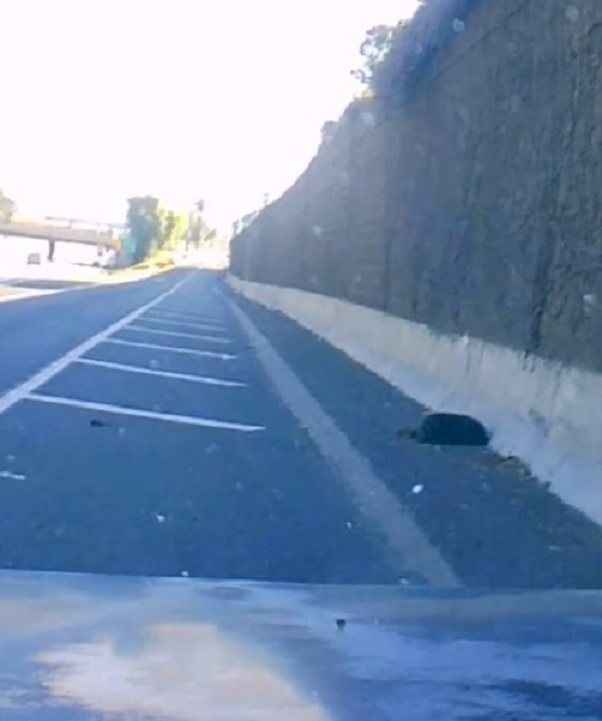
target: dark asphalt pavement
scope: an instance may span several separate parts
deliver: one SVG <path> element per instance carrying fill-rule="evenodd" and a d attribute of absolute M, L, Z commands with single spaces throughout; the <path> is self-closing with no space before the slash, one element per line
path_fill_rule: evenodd
<path fill-rule="evenodd" d="M 154 575 L 181 575 L 302 582 L 393 583 L 409 578 L 392 559 L 384 539 L 369 526 L 337 475 L 273 387 L 247 336 L 229 308 L 230 293 L 216 276 L 198 271 L 181 270 L 125 285 L 87 288 L 0 304 L 0 568 Z M 580 514 L 568 508 L 518 468 L 500 465 L 494 455 L 481 449 L 433 449 L 397 439 L 396 430 L 418 421 L 423 409 L 362 368 L 286 318 L 238 298 L 236 302 L 404 506 L 411 509 L 420 526 L 464 584 L 475 587 L 602 587 L 602 532 Z M 109 334 L 32 390 L 22 386 L 30 377 L 187 278 L 186 284 Z M 22 396 L 2 413 L 2 398 L 12 389 L 26 388 Z"/>
<path fill-rule="evenodd" d="M 39 394 L 163 413 L 209 418 L 265 427 L 265 431 L 248 433 L 201 427 L 22 400 L 0 416 L 0 473 L 8 471 L 12 477 L 0 478 L 0 566 L 7 568 L 266 579 L 306 582 L 397 582 L 377 543 L 369 537 L 349 500 L 340 493 L 332 472 L 270 387 L 249 346 L 221 298 L 212 294 L 213 278 L 201 274 L 186 286 L 185 294 L 163 301 L 161 308 L 185 308 L 224 327 L 222 334 L 203 330 L 203 335 L 223 338 L 227 343 L 124 329 L 113 335 L 115 339 L 236 355 L 232 361 L 165 350 L 100 342 L 85 358 L 240 383 L 245 386 L 217 386 L 74 363 L 37 390 Z M 0 361 L 2 390 L 13 387 L 56 358 L 165 290 L 190 271 L 177 272 L 127 286 L 96 288 L 6 304 L 0 308 L 0 332 L 5 350 Z M 195 335 L 195 328 L 141 319 L 132 325 Z"/>

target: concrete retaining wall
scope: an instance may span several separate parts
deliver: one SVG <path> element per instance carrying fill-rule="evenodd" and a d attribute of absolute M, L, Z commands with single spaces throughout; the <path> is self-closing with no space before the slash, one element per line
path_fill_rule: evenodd
<path fill-rule="evenodd" d="M 598 523 L 602 523 L 602 452 L 599 430 L 602 426 L 602 404 L 594 400 L 602 398 L 602 376 L 543 359 L 525 356 L 511 349 L 466 336 L 438 334 L 427 326 L 342 300 L 295 289 L 250 282 L 231 276 L 228 281 L 235 291 L 271 309 L 281 311 L 430 409 L 469 413 L 483 421 L 493 434 L 493 447 L 503 454 L 514 455 L 525 461 L 539 478 L 551 481 L 551 489 L 567 502 L 581 510 Z"/>

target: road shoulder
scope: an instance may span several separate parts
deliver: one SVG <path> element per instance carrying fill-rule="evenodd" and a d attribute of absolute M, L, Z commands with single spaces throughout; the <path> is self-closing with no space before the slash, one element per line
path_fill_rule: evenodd
<path fill-rule="evenodd" d="M 425 409 L 345 355 L 280 313 L 269 310 L 224 288 L 224 292 L 236 302 L 294 371 L 358 451 L 369 460 L 375 470 L 403 505 L 411 510 L 419 525 L 466 585 L 484 587 L 599 588 L 602 584 L 602 530 L 582 514 L 565 504 L 517 464 L 504 461 L 487 449 L 425 447 L 397 437 L 398 429 L 417 426 Z"/>

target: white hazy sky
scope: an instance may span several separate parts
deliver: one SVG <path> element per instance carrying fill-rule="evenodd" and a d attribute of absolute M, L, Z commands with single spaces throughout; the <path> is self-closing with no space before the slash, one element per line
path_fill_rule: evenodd
<path fill-rule="evenodd" d="M 393 22 L 414 12 L 416 0 L 61 0 L 0 0 L 1 39 L 0 188 L 17 202 L 23 213 L 78 216 L 95 220 L 122 220 L 127 196 L 152 193 L 182 208 L 205 197 L 209 218 L 223 227 L 260 204 L 264 191 L 276 198 L 306 166 L 317 147 L 322 122 L 337 118 L 356 89 L 349 70 L 359 65 L 359 45 L 367 28 L 382 22 Z"/>

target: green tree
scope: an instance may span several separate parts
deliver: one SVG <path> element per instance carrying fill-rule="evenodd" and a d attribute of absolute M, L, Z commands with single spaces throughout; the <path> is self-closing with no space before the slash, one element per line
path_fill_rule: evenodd
<path fill-rule="evenodd" d="M 177 220 L 175 212 L 165 207 L 159 207 L 159 213 L 161 228 L 159 243 L 159 247 L 162 249 L 171 249 L 173 237 Z"/>
<path fill-rule="evenodd" d="M 201 214 L 203 206 L 202 201 L 196 204 L 195 210 L 189 213 L 175 210 L 161 203 L 155 196 L 138 196 L 128 199 L 126 245 L 134 263 L 147 259 L 159 251 L 174 251 L 183 246 L 198 245 L 205 241 L 210 231 Z"/>
<path fill-rule="evenodd" d="M 203 241 L 205 236 L 206 227 L 202 216 L 197 213 L 193 213 L 191 216 L 187 246 L 192 247 L 197 249 Z"/>
<path fill-rule="evenodd" d="M 358 79 L 361 83 L 367 86 L 372 85 L 376 69 L 383 61 L 390 49 L 394 37 L 399 27 L 395 27 L 384 25 L 379 25 L 370 29 L 366 32 L 366 36 L 360 47 L 360 53 L 363 59 L 362 67 L 352 71 L 352 75 Z"/>
<path fill-rule="evenodd" d="M 190 215 L 186 212 L 176 212 L 175 225 L 174 224 L 173 236 L 176 246 L 185 245 L 189 234 L 190 222 Z"/>
<path fill-rule="evenodd" d="M 159 212 L 161 224 L 161 232 L 159 245 L 161 249 L 173 251 L 177 249 L 181 244 L 185 242 L 189 228 L 189 217 L 187 213 L 177 211 L 164 207 L 160 207 Z"/>
<path fill-rule="evenodd" d="M 1 189 L 0 192 L 0 220 L 3 222 L 10 222 L 13 216 L 16 211 L 16 206 L 15 202 L 11 199 L 4 195 Z"/>
<path fill-rule="evenodd" d="M 127 230 L 132 243 L 132 261 L 139 262 L 154 254 L 159 247 L 162 237 L 162 226 L 158 199 L 152 196 L 141 196 L 128 199 L 127 222 Z"/>
<path fill-rule="evenodd" d="M 204 207 L 204 201 L 201 200 L 196 203 L 195 210 L 190 213 L 186 244 L 188 248 L 192 247 L 198 249 L 200 245 L 215 238 L 216 234 L 216 230 L 210 227 L 206 222 L 202 215 Z"/>

